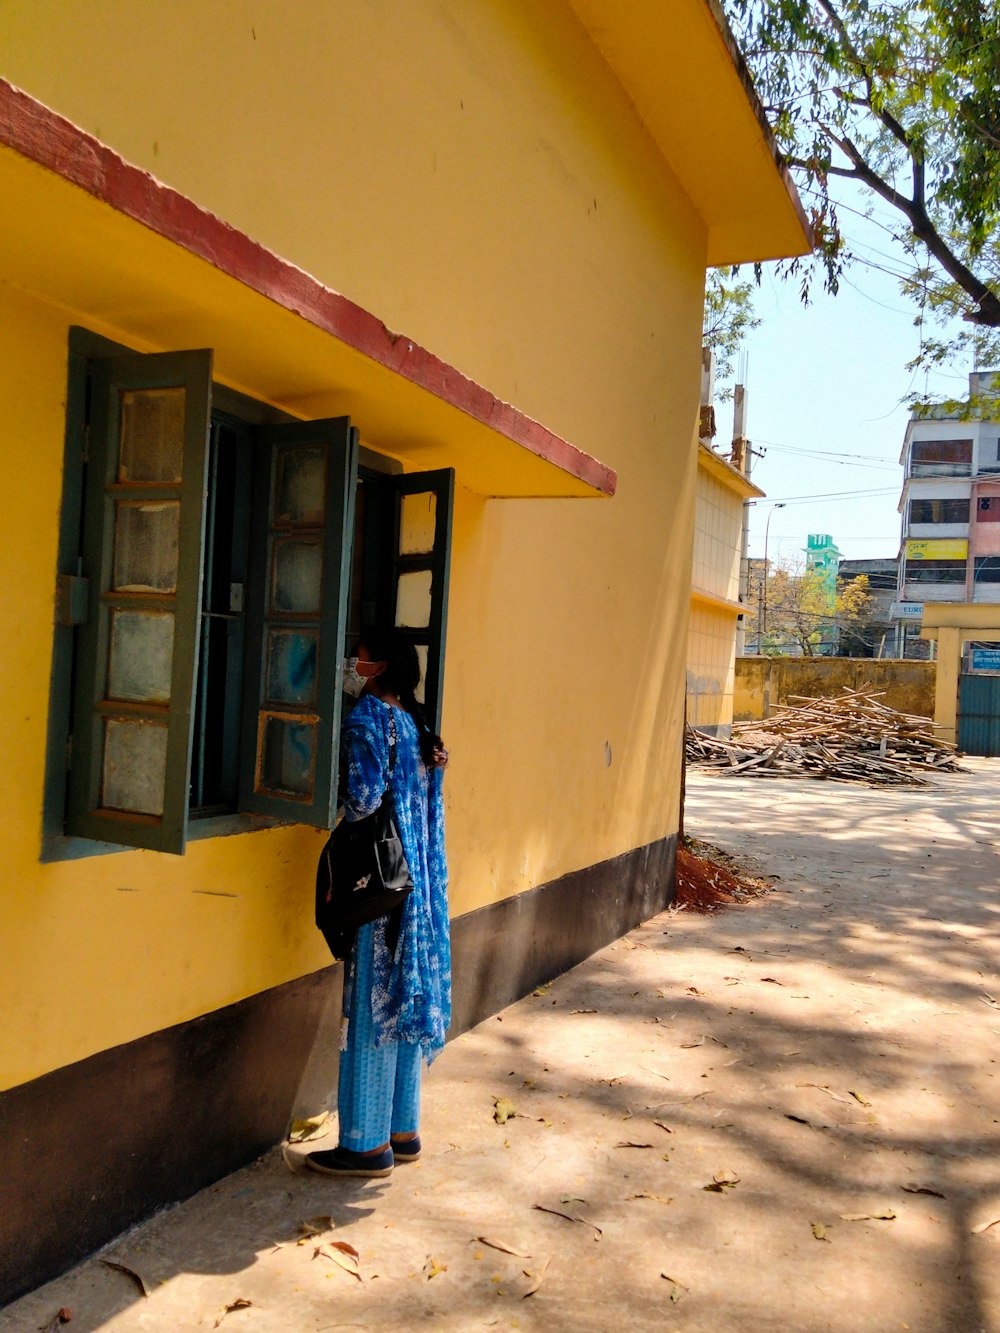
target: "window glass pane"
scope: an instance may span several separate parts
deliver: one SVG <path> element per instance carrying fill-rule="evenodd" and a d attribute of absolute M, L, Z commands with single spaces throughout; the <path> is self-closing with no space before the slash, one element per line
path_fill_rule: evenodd
<path fill-rule="evenodd" d="M 416 628 L 426 628 L 430 623 L 432 574 L 431 570 L 408 571 L 399 576 L 397 590 L 396 625 L 401 627 Z"/>
<path fill-rule="evenodd" d="M 427 645 L 421 644 L 415 645 L 420 667 L 420 681 L 414 693 L 415 697 L 419 703 L 423 704 L 425 701 L 425 685 L 429 650 Z"/>
<path fill-rule="evenodd" d="M 271 601 L 271 611 L 278 612 L 316 614 L 320 611 L 322 570 L 322 551 L 319 541 L 289 540 L 275 541 L 274 548 Z"/>
<path fill-rule="evenodd" d="M 318 636 L 314 633 L 273 630 L 269 634 L 266 696 L 272 703 L 315 704 L 316 693 Z"/>
<path fill-rule="evenodd" d="M 279 794 L 286 794 L 311 799 L 316 748 L 316 727 L 314 723 L 291 720 L 271 715 L 264 715 L 261 738 L 262 751 L 259 767 L 261 789 Z"/>
<path fill-rule="evenodd" d="M 180 481 L 183 446 L 186 390 L 182 387 L 122 391 L 121 396 L 121 429 L 118 479 L 124 482 L 147 482 L 168 483 Z"/>
<path fill-rule="evenodd" d="M 164 806 L 167 742 L 167 725 L 142 721 L 106 719 L 101 803 L 104 808 L 131 812 L 162 815 Z"/>
<path fill-rule="evenodd" d="M 913 461 L 941 463 L 971 463 L 973 443 L 971 439 L 949 439 L 945 440 L 936 440 L 914 441 L 911 450 L 911 457 Z"/>
<path fill-rule="evenodd" d="M 164 703 L 169 701 L 172 665 L 174 632 L 174 615 L 168 612 L 117 610 L 112 613 L 108 690 L 109 698 Z"/>
<path fill-rule="evenodd" d="M 405 494 L 401 498 L 399 553 L 403 555 L 429 553 L 433 550 L 436 518 L 436 496 L 432 491 L 423 493 Z"/>
<path fill-rule="evenodd" d="M 137 502 L 124 501 L 117 504 L 115 538 L 113 588 L 120 591 L 171 592 L 176 590 L 178 563 L 178 542 L 180 507 L 178 501 Z"/>
<path fill-rule="evenodd" d="M 275 521 L 279 525 L 295 525 L 318 526 L 323 524 L 326 506 L 326 449 L 318 445 L 286 448 L 279 453 Z"/>

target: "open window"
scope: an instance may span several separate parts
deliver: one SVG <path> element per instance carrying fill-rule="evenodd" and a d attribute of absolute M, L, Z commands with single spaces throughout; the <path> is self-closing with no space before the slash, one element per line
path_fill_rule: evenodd
<path fill-rule="evenodd" d="M 327 827 L 333 823 L 336 793 L 341 661 L 346 630 L 359 441 L 348 419 L 277 424 L 251 412 L 233 415 L 234 394 L 219 389 L 222 406 L 213 408 L 211 352 L 135 355 L 79 330 L 72 351 L 47 790 L 46 831 L 108 844 L 182 853 L 193 817 L 236 811 Z"/>
<path fill-rule="evenodd" d="M 287 818 L 321 827 L 332 827 L 336 813 L 342 653 L 346 627 L 359 435 L 347 417 L 266 428 L 260 432 L 251 542 L 251 604 L 247 658 L 255 665 L 246 682 L 242 807 L 253 812 Z"/>
<path fill-rule="evenodd" d="M 440 730 L 444 669 L 454 483 L 454 470 L 447 469 L 387 476 L 360 469 L 354 544 L 354 567 L 347 648 L 370 627 L 399 627 L 415 645 L 422 670 L 418 700 L 424 705 L 428 726 L 435 732 Z"/>
<path fill-rule="evenodd" d="M 205 480 L 211 389 L 210 352 L 118 357 L 94 362 L 91 372 L 83 530 L 83 578 L 89 580 L 85 618 L 79 629 L 67 830 L 80 836 L 166 851 L 182 851 L 185 839 L 191 759 L 192 718 L 204 537 Z"/>

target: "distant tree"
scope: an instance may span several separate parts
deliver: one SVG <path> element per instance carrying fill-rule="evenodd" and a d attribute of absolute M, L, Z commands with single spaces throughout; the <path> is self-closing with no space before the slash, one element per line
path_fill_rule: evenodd
<path fill-rule="evenodd" d="M 835 611 L 838 634 L 838 645 L 842 655 L 854 655 L 859 645 L 870 645 L 869 641 L 871 629 L 877 614 L 877 599 L 871 594 L 868 574 L 861 574 L 851 579 L 838 578 L 835 602 Z"/>
<path fill-rule="evenodd" d="M 723 0 L 780 146 L 802 191 L 817 237 L 815 259 L 793 261 L 782 270 L 797 277 L 805 300 L 818 262 L 826 288 L 835 292 L 851 252 L 835 187 L 838 180 L 852 181 L 885 206 L 899 257 L 911 271 L 904 290 L 947 322 L 960 315 L 969 327 L 953 339 L 945 332 L 924 355 L 931 360 L 967 357 L 1000 326 L 1000 6 L 991 0 L 777 0 Z"/>
<path fill-rule="evenodd" d="M 872 622 L 877 602 L 869 590 L 867 575 L 851 580 L 839 580 L 834 591 L 821 571 L 806 568 L 800 561 L 772 565 L 763 589 L 758 589 L 757 603 L 748 613 L 745 621 L 747 642 L 766 655 L 781 655 L 792 650 L 807 656 L 817 655 L 826 646 L 835 648 L 841 630 L 859 636 Z"/>
<path fill-rule="evenodd" d="M 719 382 L 733 379 L 736 369 L 736 359 L 747 335 L 761 325 L 761 319 L 755 315 L 753 305 L 755 285 L 751 280 L 737 278 L 735 269 L 727 267 L 708 270 L 707 274 L 703 326 L 703 343 L 714 350 L 716 357 L 716 375 Z M 718 396 L 724 398 L 731 396 L 731 389 L 723 389 Z"/>

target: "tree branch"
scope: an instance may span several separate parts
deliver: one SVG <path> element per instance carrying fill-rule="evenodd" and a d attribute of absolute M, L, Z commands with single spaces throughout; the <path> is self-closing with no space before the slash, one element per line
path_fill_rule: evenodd
<path fill-rule="evenodd" d="M 832 167 L 826 168 L 831 174 L 852 176 L 872 190 L 906 217 L 913 235 L 923 244 L 941 267 L 975 303 L 977 308 L 963 316 L 967 321 L 990 327 L 1000 327 L 1000 295 L 981 281 L 971 269 L 961 261 L 937 229 L 930 217 L 925 204 L 925 171 L 923 161 L 913 157 L 914 198 L 908 198 L 887 182 L 871 168 L 858 148 L 849 138 L 837 134 L 830 126 L 820 123 L 820 128 L 853 164 L 852 172 Z"/>

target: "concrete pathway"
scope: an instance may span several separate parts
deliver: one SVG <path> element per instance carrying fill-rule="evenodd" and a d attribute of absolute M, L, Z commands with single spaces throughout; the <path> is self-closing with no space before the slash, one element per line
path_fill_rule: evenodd
<path fill-rule="evenodd" d="M 241 1333 L 344 1329 L 636 1330 L 969 1333 L 1000 1330 L 1000 1226 L 977 1230 L 1000 1216 L 1000 761 L 970 761 L 971 771 L 931 789 L 875 791 L 846 785 L 689 775 L 687 832 L 752 855 L 781 878 L 769 898 L 715 916 L 666 913 L 449 1046 L 428 1076 L 424 1121 L 425 1159 L 380 1182 L 350 1183 L 290 1172 L 277 1152 L 133 1232 L 92 1260 L 0 1313 L 1 1333 L 44 1328 L 62 1306 L 73 1310 L 68 1332 L 212 1329 Z M 358 1250 L 361 1281 L 330 1258 L 334 1241 Z M 142 1275 L 149 1298 L 101 1258 L 123 1264 Z M 493 1116 L 495 1098 L 508 1099 L 517 1113 L 502 1126 Z M 301 1223 L 326 1217 L 332 1230 L 302 1238 Z"/>

